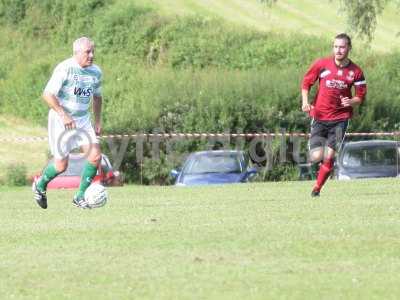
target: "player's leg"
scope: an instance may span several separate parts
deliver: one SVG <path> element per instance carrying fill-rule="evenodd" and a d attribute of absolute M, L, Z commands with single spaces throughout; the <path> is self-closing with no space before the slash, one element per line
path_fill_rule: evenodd
<path fill-rule="evenodd" d="M 324 148 L 322 147 L 318 147 L 310 149 L 310 153 L 311 173 L 311 179 L 316 179 L 320 165 L 324 155 Z"/>
<path fill-rule="evenodd" d="M 332 169 L 333 171 L 334 164 L 335 150 L 327 146 L 326 149 L 322 162 L 320 165 L 315 185 L 314 185 L 311 196 L 319 196 L 320 192 L 320 191 L 331 173 Z"/>
<path fill-rule="evenodd" d="M 34 194 L 34 198 L 37 203 L 41 208 L 46 209 L 47 207 L 47 197 L 46 192 L 48 183 L 53 179 L 59 174 L 65 171 L 68 165 L 68 158 L 69 150 L 66 143 L 61 139 L 64 135 L 65 130 L 64 125 L 54 111 L 50 110 L 48 120 L 48 130 L 49 144 L 51 152 L 54 158 L 54 162 L 48 164 L 43 171 L 41 176 L 38 180 L 33 182 L 32 187 Z"/>
<path fill-rule="evenodd" d="M 86 190 L 90 185 L 93 179 L 97 173 L 98 167 L 101 157 L 101 152 L 99 144 L 95 143 L 90 145 L 83 145 L 82 148 L 83 152 L 87 155 L 87 160 L 83 169 L 79 188 L 74 198 L 74 202 L 79 202 L 84 201 L 84 195 Z"/>
<path fill-rule="evenodd" d="M 320 164 L 323 159 L 324 155 L 324 151 L 328 132 L 326 127 L 324 123 L 319 121 L 313 120 L 311 124 L 311 134 L 309 142 L 309 160 L 311 164 L 311 179 L 316 179 Z"/>
<path fill-rule="evenodd" d="M 90 185 L 94 177 L 96 176 L 98 167 L 101 157 L 101 151 L 97 137 L 93 128 L 89 120 L 83 124 L 80 124 L 80 137 L 77 141 L 83 153 L 84 152 L 87 159 L 81 175 L 81 179 L 79 188 L 73 199 L 73 204 L 78 206 L 82 208 L 87 208 L 87 205 L 84 199 L 84 195 L 86 190 Z"/>
<path fill-rule="evenodd" d="M 337 146 L 342 144 L 348 124 L 348 121 L 340 121 L 330 126 L 328 133 L 326 152 L 324 154 L 323 160 L 320 167 L 315 185 L 312 192 L 312 196 L 318 196 L 323 186 L 333 170 L 334 166 L 334 162 L 336 151 Z"/>
<path fill-rule="evenodd" d="M 50 181 L 56 177 L 56 176 L 65 171 L 68 166 L 68 158 L 62 158 L 60 159 L 54 158 L 54 162 L 49 163 L 43 171 L 42 175 L 40 178 L 37 182 L 37 187 L 40 191 L 44 192 L 47 190 L 47 186 Z"/>

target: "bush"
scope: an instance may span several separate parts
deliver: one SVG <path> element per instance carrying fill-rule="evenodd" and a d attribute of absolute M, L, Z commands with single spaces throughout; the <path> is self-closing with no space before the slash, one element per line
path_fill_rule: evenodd
<path fill-rule="evenodd" d="M 66 41 L 79 35 L 92 33 L 93 21 L 96 17 L 90 17 L 91 14 L 96 15 L 100 9 L 104 7 L 107 1 L 105 0 L 71 0 L 67 1 L 57 0 L 2 0 L 0 3 L 0 21 L 5 24 L 14 25 L 18 25 L 18 29 L 26 34 L 30 37 L 41 38 L 45 38 L 51 36 L 52 40 L 59 42 Z"/>
<path fill-rule="evenodd" d="M 16 25 L 23 20 L 26 14 L 26 1 L 24 0 L 14 1 L 16 0 L 4 0 L 0 1 L 0 19 L 4 21 L 4 23 L 7 23 L 12 25 Z"/>
<path fill-rule="evenodd" d="M 7 168 L 5 180 L 6 185 L 11 186 L 23 186 L 27 184 L 27 169 L 25 165 L 23 164 L 12 164 L 7 167 Z"/>
<path fill-rule="evenodd" d="M 240 69 L 268 68 L 274 65 L 279 65 L 283 67 L 290 65 L 303 66 L 305 60 L 309 57 L 322 55 L 326 50 L 329 42 L 321 38 L 295 34 L 290 35 L 270 32 L 264 33 L 247 29 L 230 28 L 218 19 L 208 19 L 201 17 L 188 17 L 177 19 L 165 25 L 159 34 L 158 42 L 168 54 L 168 65 L 174 68 L 188 67 L 192 68 L 221 67 Z"/>
<path fill-rule="evenodd" d="M 400 74 L 398 67 L 400 60 L 400 52 L 395 52 L 390 54 L 380 56 L 379 59 L 367 57 L 365 70 L 368 86 L 368 91 L 367 98 L 360 111 L 358 117 L 353 120 L 351 127 L 351 131 L 391 131 L 400 129 L 400 122 L 398 116 L 400 113 L 400 86 L 397 84 L 400 80 Z"/>

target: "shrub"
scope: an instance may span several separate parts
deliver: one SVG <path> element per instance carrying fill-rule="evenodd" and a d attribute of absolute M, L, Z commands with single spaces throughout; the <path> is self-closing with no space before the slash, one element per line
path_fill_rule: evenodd
<path fill-rule="evenodd" d="M 16 25 L 23 20 L 26 14 L 26 1 L 24 0 L 14 1 L 16 0 L 3 0 L 1 1 L 0 2 L 0 19 L 4 21 L 4 22 L 12 25 Z"/>
<path fill-rule="evenodd" d="M 27 169 L 25 165 L 23 164 L 18 163 L 16 164 L 12 164 L 7 167 L 6 175 L 5 180 L 6 185 L 11 186 L 23 186 L 27 184 Z"/>

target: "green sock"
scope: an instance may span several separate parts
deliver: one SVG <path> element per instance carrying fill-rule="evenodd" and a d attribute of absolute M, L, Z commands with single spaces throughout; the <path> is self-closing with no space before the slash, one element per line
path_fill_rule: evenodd
<path fill-rule="evenodd" d="M 40 179 L 37 183 L 37 188 L 42 192 L 46 191 L 47 185 L 50 181 L 56 177 L 59 173 L 56 169 L 54 163 L 50 163 L 44 170 Z"/>
<path fill-rule="evenodd" d="M 78 192 L 76 193 L 76 197 L 81 198 L 83 198 L 86 190 L 90 185 L 97 172 L 97 167 L 94 165 L 88 162 L 86 162 L 82 173 L 81 180 Z"/>

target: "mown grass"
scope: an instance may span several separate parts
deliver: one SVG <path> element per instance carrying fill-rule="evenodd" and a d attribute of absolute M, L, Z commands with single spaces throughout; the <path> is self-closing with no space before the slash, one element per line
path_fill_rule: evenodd
<path fill-rule="evenodd" d="M 33 202 L 29 188 L 0 188 L 0 216 L 2 223 L 0 230 L 0 294 L 5 298 L 28 299 L 249 299 L 396 299 L 400 294 L 399 282 L 399 243 L 400 226 L 398 199 L 400 194 L 397 179 L 329 182 L 319 199 L 309 198 L 311 182 L 289 182 L 191 188 L 127 186 L 109 189 L 110 201 L 104 208 L 93 210 L 79 210 L 69 203 L 74 191 L 49 191 L 49 210 L 42 210 Z"/>
<path fill-rule="evenodd" d="M 219 17 L 239 26 L 244 26 L 262 31 L 293 32 L 299 32 L 329 38 L 340 32 L 344 32 L 348 31 L 344 11 L 339 9 L 338 1 L 290 0 L 279 0 L 274 5 L 270 6 L 263 4 L 258 0 L 207 0 L 200 1 L 190 0 L 145 0 L 143 4 L 151 3 L 163 13 L 185 15 L 199 14 Z M 400 40 L 397 35 L 398 31 L 397 18 L 397 7 L 394 5 L 389 5 L 382 15 L 378 19 L 378 24 L 374 38 L 371 44 L 372 49 L 384 52 L 388 52 L 392 49 L 400 46 Z M 366 46 L 360 46 L 358 40 L 355 40 L 355 47 L 361 49 Z"/>

